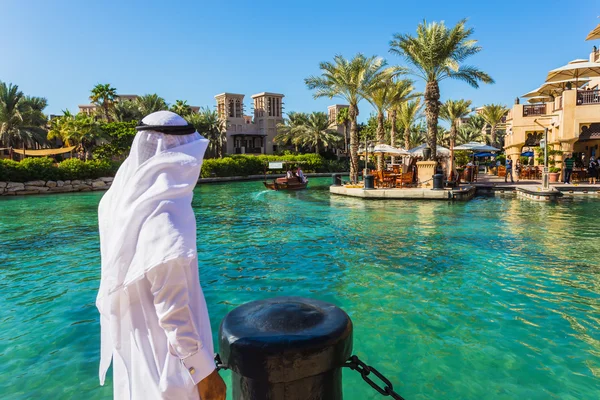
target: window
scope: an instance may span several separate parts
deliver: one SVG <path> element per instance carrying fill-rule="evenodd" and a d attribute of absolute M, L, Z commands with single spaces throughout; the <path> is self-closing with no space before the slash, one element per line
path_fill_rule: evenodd
<path fill-rule="evenodd" d="M 229 100 L 229 108 L 228 113 L 229 117 L 234 117 L 234 102 L 233 100 Z"/>
<path fill-rule="evenodd" d="M 269 97 L 268 100 L 268 107 L 267 105 L 268 116 L 272 116 L 273 115 L 272 110 L 272 98 Z"/>
<path fill-rule="evenodd" d="M 238 98 L 235 103 L 235 116 L 239 118 L 239 117 L 243 116 L 242 115 L 241 103 L 239 99 Z"/>

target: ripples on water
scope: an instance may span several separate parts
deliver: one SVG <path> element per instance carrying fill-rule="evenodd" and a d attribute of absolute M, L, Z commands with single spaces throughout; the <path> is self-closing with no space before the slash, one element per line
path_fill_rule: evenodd
<path fill-rule="evenodd" d="M 235 306 L 251 300 L 281 295 L 309 296 L 336 303 L 348 311 L 355 324 L 355 352 L 389 376 L 407 399 L 478 398 L 509 399 L 597 399 L 600 388 L 600 267 L 598 263 L 600 201 L 592 198 L 565 199 L 556 204 L 543 204 L 508 198 L 478 198 L 468 203 L 367 201 L 330 196 L 326 189 L 329 179 L 311 181 L 311 190 L 294 193 L 264 191 L 260 182 L 206 185 L 197 188 L 195 199 L 201 276 L 215 332 L 222 317 Z M 99 325 L 94 303 L 99 273 L 96 209 L 101 192 L 6 199 L 0 199 L 0 391 L 3 399 L 57 398 L 108 399 L 113 394 L 110 385 L 98 387 Z M 380 398 L 351 371 L 344 372 L 345 398 L 355 400 Z"/>

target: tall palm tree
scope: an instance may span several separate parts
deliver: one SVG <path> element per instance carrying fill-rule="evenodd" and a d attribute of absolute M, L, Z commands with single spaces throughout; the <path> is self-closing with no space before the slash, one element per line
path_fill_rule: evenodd
<path fill-rule="evenodd" d="M 427 128 L 425 124 L 421 123 L 416 123 L 409 128 L 408 145 L 407 147 L 408 149 L 416 147 L 420 145 L 426 141 L 427 132 Z"/>
<path fill-rule="evenodd" d="M 116 88 L 110 86 L 110 84 L 97 84 L 91 91 L 90 100 L 95 104 L 102 109 L 102 114 L 105 120 L 110 122 L 110 109 L 112 109 L 117 98 Z"/>
<path fill-rule="evenodd" d="M 457 132 L 460 121 L 468 115 L 471 111 L 471 100 L 448 100 L 440 107 L 440 117 L 450 123 L 449 142 L 451 155 L 450 153 L 451 164 L 449 174 L 449 179 L 452 180 L 454 176 L 454 148 L 456 140 Z"/>
<path fill-rule="evenodd" d="M 337 97 L 344 99 L 349 105 L 349 117 L 351 121 L 350 136 L 350 177 L 353 182 L 358 181 L 358 138 L 357 117 L 359 113 L 358 104 L 365 96 L 387 79 L 397 68 L 386 68 L 386 61 L 375 56 L 367 57 L 359 53 L 353 59 L 349 60 L 340 55 L 335 56 L 333 62 L 321 62 L 319 66 L 322 72 L 320 76 L 310 76 L 304 80 L 309 89 L 315 90 L 314 98 L 326 97 L 330 98 Z"/>
<path fill-rule="evenodd" d="M 186 121 L 193 125 L 199 133 L 209 140 L 208 153 L 215 157 L 222 158 L 223 156 L 223 150 L 226 144 L 226 136 L 225 121 L 224 121 L 218 117 L 218 113 L 208 107 L 204 107 L 197 113 L 191 113 L 185 116 Z"/>
<path fill-rule="evenodd" d="M 41 144 L 45 143 L 47 134 L 45 129 L 46 117 L 43 113 L 43 109 L 47 106 L 47 102 L 44 98 L 24 96 L 23 92 L 19 90 L 17 85 L 9 84 L 0 81 L 0 141 L 10 147 L 15 147 L 20 146 L 25 150 L 27 145 L 31 147 L 36 143 Z"/>
<path fill-rule="evenodd" d="M 390 79 L 366 95 L 367 100 L 370 102 L 377 112 L 377 124 L 376 139 L 378 144 L 384 144 L 385 136 L 385 111 L 391 109 L 395 104 L 400 104 L 418 95 L 413 93 L 412 81 L 408 80 L 394 80 Z M 384 157 L 380 152 L 377 156 L 377 169 L 382 170 L 384 166 Z M 395 124 L 392 120 L 392 127 L 393 133 L 391 139 L 393 143 L 395 139 Z"/>
<path fill-rule="evenodd" d="M 344 128 L 344 153 L 347 157 L 348 153 L 349 126 L 351 121 L 349 115 L 349 110 L 346 106 L 338 111 L 336 121 L 338 125 L 342 125 Z"/>
<path fill-rule="evenodd" d="M 170 111 L 171 111 L 185 118 L 187 116 L 191 114 L 192 114 L 192 110 L 185 100 L 176 100 L 176 103 L 171 106 Z"/>
<path fill-rule="evenodd" d="M 443 22 L 428 23 L 424 20 L 418 27 L 416 36 L 405 34 L 395 34 L 393 39 L 390 43 L 390 52 L 405 57 L 408 62 L 414 66 L 412 73 L 426 82 L 424 97 L 426 108 L 425 112 L 427 121 L 428 133 L 427 143 L 431 149 L 433 160 L 436 156 L 436 144 L 438 120 L 440 104 L 440 81 L 450 78 L 464 81 L 473 87 L 478 88 L 479 82 L 494 83 L 493 79 L 487 74 L 473 66 L 461 65 L 467 58 L 480 52 L 482 48 L 476 45 L 477 41 L 468 38 L 473 34 L 473 29 L 465 28 L 466 20 L 462 20 L 452 28 L 447 28 Z"/>
<path fill-rule="evenodd" d="M 156 94 L 145 94 L 147 95 L 139 96 L 135 101 L 135 102 L 142 116 L 145 116 L 157 111 L 168 110 L 168 106 L 164 99 Z"/>
<path fill-rule="evenodd" d="M 484 106 L 482 110 L 481 115 L 485 121 L 490 127 L 490 139 L 492 147 L 497 145 L 496 131 L 499 124 L 501 124 L 509 109 L 503 105 L 499 104 L 489 104 Z"/>
<path fill-rule="evenodd" d="M 298 129 L 298 135 L 296 140 L 302 145 L 314 148 L 316 154 L 319 154 L 321 150 L 321 146 L 330 147 L 340 142 L 342 138 L 340 134 L 335 130 L 333 129 L 326 113 L 322 112 L 312 112 Z"/>
<path fill-rule="evenodd" d="M 282 145 L 292 145 L 295 147 L 295 151 L 298 152 L 298 146 L 301 144 L 299 138 L 302 133 L 303 128 L 307 123 L 309 117 L 307 113 L 293 112 L 289 112 L 287 117 L 284 122 L 277 125 L 277 130 L 278 134 L 273 138 L 273 141 Z"/>
<path fill-rule="evenodd" d="M 417 146 L 412 146 L 411 139 L 410 141 L 411 130 L 422 117 L 422 110 L 423 106 L 419 97 L 418 99 L 400 104 L 398 108 L 398 122 L 399 126 L 404 132 L 404 146 L 406 150 Z M 421 145 L 422 141 L 416 145 Z"/>

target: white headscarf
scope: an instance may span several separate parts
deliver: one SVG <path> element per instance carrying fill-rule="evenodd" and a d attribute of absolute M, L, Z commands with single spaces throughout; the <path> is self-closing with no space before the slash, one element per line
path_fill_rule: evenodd
<path fill-rule="evenodd" d="M 128 157 L 120 167 L 110 188 L 101 200 L 99 207 L 99 223 L 102 265 L 101 281 L 96 303 L 101 315 L 102 341 L 100 377 L 102 383 L 112 357 L 112 351 L 119 348 L 120 317 L 127 311 L 120 292 L 130 284 L 142 278 L 148 270 L 175 259 L 196 256 L 196 229 L 195 218 L 191 205 L 193 190 L 197 182 L 208 141 L 196 132 L 185 135 L 170 135 L 150 130 L 141 130 L 135 137 Z M 143 124 L 154 126 L 175 126 L 188 125 L 184 119 L 172 112 L 162 111 L 148 115 L 142 120 Z"/>

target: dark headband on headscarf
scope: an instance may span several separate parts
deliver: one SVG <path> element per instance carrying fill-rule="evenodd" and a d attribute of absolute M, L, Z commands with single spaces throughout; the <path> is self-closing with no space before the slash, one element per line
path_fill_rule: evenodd
<path fill-rule="evenodd" d="M 138 125 L 135 129 L 138 131 L 144 131 L 149 130 L 158 132 L 169 135 L 187 135 L 196 132 L 196 130 L 193 125 L 189 124 L 185 125 L 148 125 L 140 121 Z"/>

